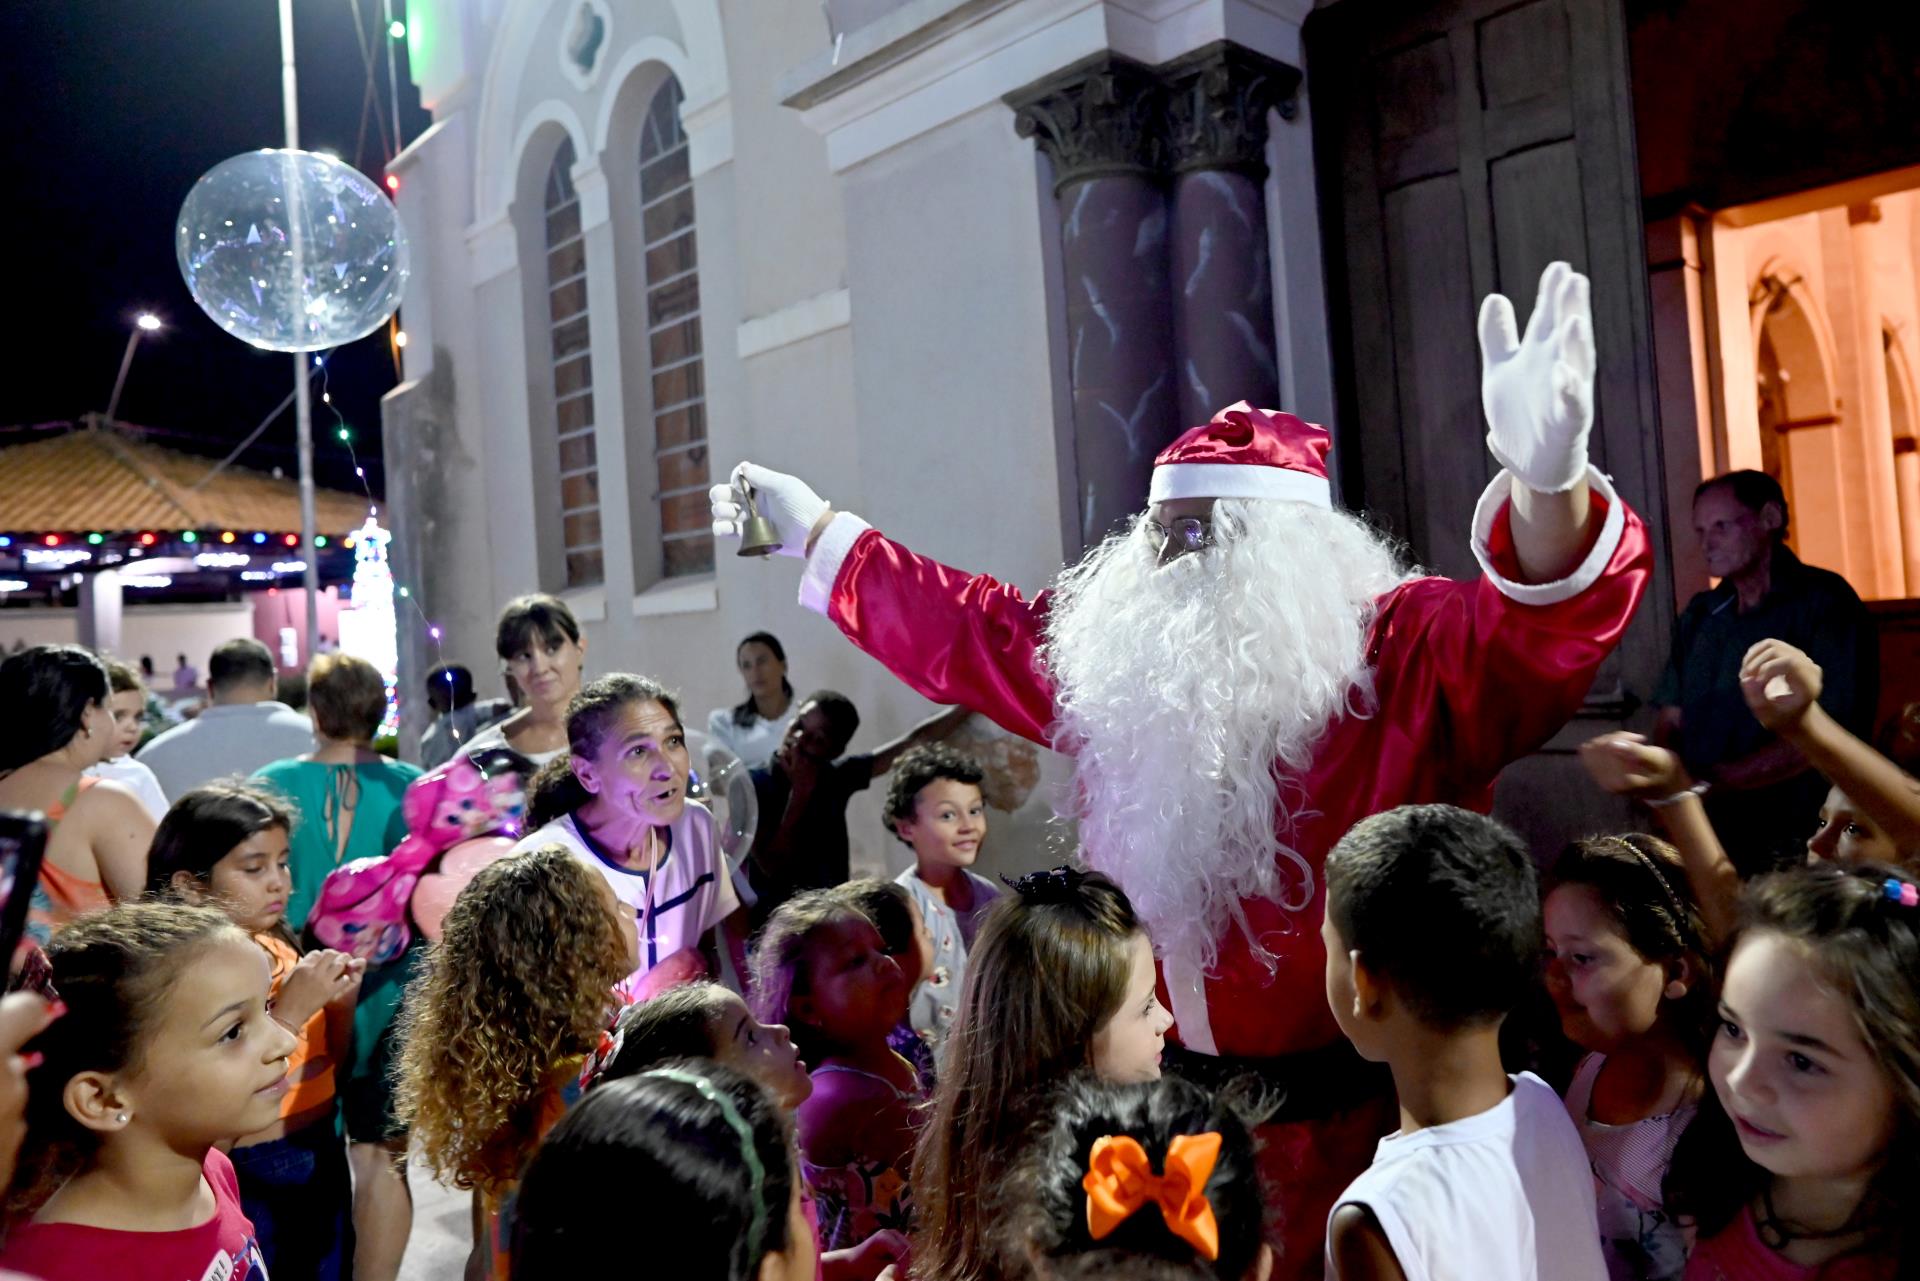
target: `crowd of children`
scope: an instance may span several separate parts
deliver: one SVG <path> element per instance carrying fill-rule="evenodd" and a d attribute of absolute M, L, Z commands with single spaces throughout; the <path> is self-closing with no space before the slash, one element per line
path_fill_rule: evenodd
<path fill-rule="evenodd" d="M 1261 1192 L 1257 1131 L 1288 1103 L 1260 1082 L 1180 1076 L 1149 937 L 1119 885 L 1064 866 L 997 887 L 971 870 L 987 831 L 979 765 L 945 747 L 917 747 L 897 762 L 884 813 L 914 862 L 902 876 L 795 894 L 750 938 L 707 812 L 688 800 L 689 761 L 677 702 L 656 681 L 618 674 L 587 684 L 567 714 L 569 751 L 544 767 L 533 801 L 542 825 L 460 890 L 405 992 L 394 1073 L 399 1118 L 429 1170 L 475 1197 L 472 1276 L 512 1281 L 634 1272 L 700 1281 L 1268 1281 L 1280 1237 Z M 1742 885 L 1669 752 L 1624 735 L 1590 744 L 1584 758 L 1602 786 L 1647 800 L 1672 842 L 1636 831 L 1583 839 L 1543 861 L 1493 819 L 1444 805 L 1406 806 L 1360 821 L 1325 860 L 1325 990 L 1286 998 L 1324 1001 L 1355 1052 L 1390 1071 L 1399 1118 L 1366 1171 L 1334 1198 L 1318 1266 L 1338 1281 L 1492 1278 L 1498 1281 L 1891 1281 L 1920 1275 L 1905 1213 L 1920 1188 L 1920 879 L 1920 784 L 1818 712 L 1819 669 L 1771 642 L 1750 656 L 1746 685 L 1757 714 L 1829 772 L 1835 787 L 1806 865 Z M 366 960 L 300 944 L 286 928 L 294 815 L 272 790 L 232 781 L 195 789 L 166 812 L 149 849 L 146 898 L 74 916 L 45 945 L 51 1004 L 21 993 L 0 1002 L 0 1162 L 8 1190 L 0 1270 L 48 1281 L 106 1277 L 352 1277 L 352 1189 L 337 1105 Z M 1538 996 L 1575 1056 L 1534 1055 L 1502 1032 Z"/>

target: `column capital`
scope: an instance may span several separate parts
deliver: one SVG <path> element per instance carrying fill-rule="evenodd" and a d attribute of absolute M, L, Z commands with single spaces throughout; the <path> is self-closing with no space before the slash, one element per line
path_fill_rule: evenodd
<path fill-rule="evenodd" d="M 1155 72 L 1165 86 L 1167 147 L 1174 172 L 1227 169 L 1244 173 L 1258 181 L 1266 177 L 1267 111 L 1277 109 L 1283 118 L 1292 119 L 1297 109 L 1296 93 L 1303 74 L 1297 69 L 1223 39 L 1163 64 Z"/>
<path fill-rule="evenodd" d="M 1074 183 L 1106 175 L 1158 176 L 1164 169 L 1163 98 L 1158 78 L 1150 68 L 1123 56 L 1104 50 L 1006 96 L 1004 101 L 1015 110 L 1015 130 L 1022 138 L 1033 138 L 1054 164 L 1056 194 Z"/>

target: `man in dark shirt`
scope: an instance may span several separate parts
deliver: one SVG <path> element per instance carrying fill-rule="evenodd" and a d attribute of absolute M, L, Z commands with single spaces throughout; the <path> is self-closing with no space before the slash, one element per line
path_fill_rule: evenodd
<path fill-rule="evenodd" d="M 1746 651 L 1759 640 L 1778 639 L 1805 650 L 1824 670 L 1823 708 L 1850 731 L 1870 741 L 1878 689 L 1878 653 L 1874 623 L 1854 590 L 1837 574 L 1803 564 L 1786 546 L 1787 504 L 1778 482 L 1759 471 L 1738 471 L 1704 481 L 1695 492 L 1694 521 L 1710 573 L 1721 580 L 1718 586 L 1695 596 L 1678 620 L 1669 664 L 1653 696 L 1660 711 L 1655 738 L 1677 749 L 1692 775 L 1710 786 L 1705 801 L 1715 827 L 1739 869 L 1746 875 L 1805 859 L 1805 844 L 1828 786 L 1794 748 L 1764 730 L 1745 705 L 1737 675 Z"/>
<path fill-rule="evenodd" d="M 970 714 L 965 708 L 951 707 L 869 754 L 844 755 L 859 725 L 858 711 L 843 694 L 821 689 L 802 702 L 768 768 L 752 771 L 760 816 L 748 863 L 749 881 L 758 898 L 751 915 L 756 927 L 784 900 L 800 890 L 831 887 L 849 880 L 849 841 L 845 811 L 852 796 L 888 770 L 907 748 L 946 737 Z"/>

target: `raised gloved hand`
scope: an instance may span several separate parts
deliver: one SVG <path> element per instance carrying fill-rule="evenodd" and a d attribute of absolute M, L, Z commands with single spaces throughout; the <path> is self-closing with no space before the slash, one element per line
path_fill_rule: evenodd
<path fill-rule="evenodd" d="M 1588 438 L 1593 420 L 1593 386 L 1596 363 L 1590 311 L 1589 281 L 1564 262 L 1554 262 L 1545 269 L 1524 337 L 1518 337 L 1513 307 L 1505 296 L 1493 293 L 1484 300 L 1477 323 L 1483 358 L 1482 401 L 1489 425 L 1488 446 L 1497 461 L 1522 483 L 1537 491 L 1556 494 L 1573 488 L 1588 472 Z"/>
<path fill-rule="evenodd" d="M 714 536 L 739 538 L 747 515 L 738 490 L 750 487 L 758 512 L 774 524 L 780 539 L 778 554 L 804 559 L 810 532 L 829 506 L 805 482 L 794 476 L 744 462 L 735 467 L 729 482 L 713 486 L 709 492 Z"/>

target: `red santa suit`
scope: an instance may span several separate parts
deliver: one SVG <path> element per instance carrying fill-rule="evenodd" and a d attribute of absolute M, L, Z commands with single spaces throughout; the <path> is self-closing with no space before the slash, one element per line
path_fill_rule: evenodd
<path fill-rule="evenodd" d="M 1646 529 L 1601 473 L 1587 469 L 1600 530 L 1577 569 L 1559 582 L 1521 583 L 1508 522 L 1509 474 L 1498 475 L 1477 506 L 1471 539 L 1483 573 L 1472 583 L 1427 576 L 1406 580 L 1377 599 L 1367 644 L 1377 708 L 1370 716 L 1341 715 L 1329 724 L 1303 777 L 1304 802 L 1281 838 L 1314 869 L 1314 898 L 1303 912 L 1258 899 L 1242 905 L 1253 934 L 1272 959 L 1258 957 L 1247 934 L 1229 929 L 1209 974 L 1160 976 L 1181 1044 L 1198 1053 L 1252 1060 L 1286 1059 L 1342 1040 L 1324 997 L 1322 862 L 1333 843 L 1363 817 L 1408 803 L 1443 802 L 1485 811 L 1500 769 L 1537 749 L 1578 710 L 1601 662 L 1621 637 L 1650 578 L 1651 554 Z M 1016 733 L 1048 746 L 1055 713 L 1051 677 L 1038 658 L 1048 613 L 1048 593 L 1030 599 L 988 576 L 958 572 L 891 541 L 856 517 L 840 512 L 822 532 L 808 557 L 800 600 L 830 618 L 852 641 L 929 700 L 968 706 Z M 1263 1162 L 1273 1183 L 1283 1256 L 1276 1277 L 1318 1276 L 1326 1213 L 1334 1197 L 1371 1159 L 1374 1139 L 1391 1127 L 1391 1110 L 1374 1106 L 1267 1128 Z M 1234 464 L 1253 461 L 1199 427 L 1166 450 L 1156 464 L 1154 499 L 1189 493 L 1233 498 Z M 1314 477 L 1318 459 L 1280 461 L 1294 489 Z"/>

